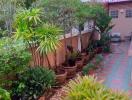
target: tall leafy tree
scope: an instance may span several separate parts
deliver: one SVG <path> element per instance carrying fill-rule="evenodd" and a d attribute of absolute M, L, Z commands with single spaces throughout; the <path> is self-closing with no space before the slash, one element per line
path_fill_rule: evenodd
<path fill-rule="evenodd" d="M 81 1 L 79 0 L 43 0 L 44 14 L 45 12 L 44 17 L 44 19 L 46 22 L 53 23 L 60 27 L 64 30 L 64 38 L 66 54 L 67 56 L 67 49 L 66 51 L 67 47 L 66 34 L 70 32 L 72 37 L 72 33 L 71 31 L 72 27 L 76 24 L 75 13 L 75 12 L 77 8 L 79 4 L 80 6 Z M 72 39 L 71 42 L 72 44 Z"/>

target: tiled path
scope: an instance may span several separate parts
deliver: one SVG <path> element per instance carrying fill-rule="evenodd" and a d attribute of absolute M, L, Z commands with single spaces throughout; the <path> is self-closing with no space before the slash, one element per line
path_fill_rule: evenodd
<path fill-rule="evenodd" d="M 128 56 L 128 51 L 131 52 L 132 53 L 131 51 L 129 51 L 130 46 L 130 43 L 123 43 L 119 44 L 113 44 L 112 46 L 113 52 L 110 54 L 104 56 L 104 66 L 103 70 L 98 72 L 97 77 L 100 79 L 98 80 L 103 79 L 105 80 L 104 83 L 108 88 L 110 88 L 118 90 L 127 91 L 131 93 L 132 95 L 132 55 L 130 56 Z M 63 89 L 58 89 L 56 93 L 50 100 L 61 100 L 60 96 L 64 94 Z M 131 45 L 132 46 L 132 42 Z"/>
<path fill-rule="evenodd" d="M 116 89 L 126 91 L 131 91 L 132 89 L 132 78 L 131 80 L 132 76 L 132 57 L 130 56 L 128 56 L 129 43 L 122 43 L 120 44 L 114 44 L 113 47 L 113 53 L 105 56 L 104 67 L 104 69 L 100 75 L 104 76 L 105 77 L 105 81 L 104 84 L 108 87 L 114 89 Z"/>

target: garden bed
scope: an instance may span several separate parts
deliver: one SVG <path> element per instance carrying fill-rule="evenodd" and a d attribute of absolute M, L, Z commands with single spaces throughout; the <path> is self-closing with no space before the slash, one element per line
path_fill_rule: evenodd
<path fill-rule="evenodd" d="M 59 87 L 58 88 L 54 88 L 55 93 L 54 94 L 49 100 L 63 100 L 61 98 L 64 94 L 65 96 L 65 93 L 63 89 L 63 87 L 64 87 L 68 84 L 71 79 L 70 80 L 66 80 L 66 82 Z M 103 77 L 98 75 L 102 72 L 102 70 L 96 69 L 95 69 L 92 74 L 93 76 L 94 74 L 95 78 L 96 76 L 98 81 L 102 81 L 103 80 L 104 82 L 105 78 Z M 79 75 L 83 76 L 82 75 L 82 71 L 80 71 L 76 73 L 75 77 L 71 78 L 74 79 Z M 94 58 L 91 60 L 92 61 Z M 87 63 L 89 63 L 88 61 Z M 103 62 L 103 61 L 102 60 L 102 62 Z"/>

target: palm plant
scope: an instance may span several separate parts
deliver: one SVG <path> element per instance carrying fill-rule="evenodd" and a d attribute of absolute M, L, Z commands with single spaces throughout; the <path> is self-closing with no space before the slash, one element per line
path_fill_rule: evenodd
<path fill-rule="evenodd" d="M 37 26 L 41 21 L 39 17 L 40 17 L 40 9 L 33 9 L 29 10 L 23 10 L 20 12 L 16 14 L 15 22 L 14 23 L 14 27 L 16 30 L 17 31 L 13 33 L 15 33 L 14 36 L 16 40 L 20 39 L 24 40 L 25 43 L 28 44 L 29 48 L 31 49 L 32 55 L 33 56 L 35 56 L 35 53 L 33 49 L 38 45 L 37 42 L 35 35 L 35 27 L 37 27 Z M 36 63 L 36 59 L 35 57 L 35 61 Z"/>
<path fill-rule="evenodd" d="M 51 68 L 50 62 L 48 58 L 47 54 L 51 52 L 55 52 L 55 50 L 56 50 L 58 46 L 60 46 L 59 36 L 61 35 L 62 30 L 61 29 L 57 27 L 52 24 L 46 24 L 48 23 L 42 25 L 42 26 L 37 28 L 36 33 L 39 33 L 35 35 L 37 36 L 36 37 L 38 38 L 39 47 L 37 49 L 40 53 L 42 55 L 42 59 L 45 54 L 46 57 L 49 65 Z"/>
<path fill-rule="evenodd" d="M 42 23 L 40 17 L 41 10 L 39 9 L 32 8 L 32 9 L 27 10 L 23 10 L 23 11 L 17 14 L 16 19 L 14 25 L 15 28 L 16 26 L 16 31 L 14 36 L 16 39 L 20 39 L 24 40 L 24 42 L 28 44 L 29 48 L 31 48 L 32 54 L 32 56 L 35 56 L 35 61 L 36 62 L 37 62 L 36 53 L 35 51 L 34 53 L 34 48 L 38 47 L 37 48 L 37 49 L 40 53 L 42 55 L 41 58 L 41 62 L 38 64 L 42 65 L 43 63 L 43 58 L 44 54 L 47 58 L 47 59 L 50 67 L 50 62 L 49 62 L 47 54 L 52 51 L 56 50 L 56 49 L 59 44 L 59 36 L 61 32 L 61 30 L 52 24 L 46 24 L 48 23 L 44 24 Z M 33 64 L 35 65 L 36 63 Z"/>

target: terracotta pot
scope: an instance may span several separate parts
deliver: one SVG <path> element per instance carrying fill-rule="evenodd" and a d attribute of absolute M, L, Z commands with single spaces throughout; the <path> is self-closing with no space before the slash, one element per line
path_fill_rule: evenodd
<path fill-rule="evenodd" d="M 77 66 L 76 65 L 74 66 L 68 66 L 64 67 L 64 68 L 67 73 L 67 78 L 70 79 L 68 78 L 73 78 L 76 73 Z"/>
<path fill-rule="evenodd" d="M 90 55 L 86 55 L 83 59 L 83 65 L 86 65 L 90 59 Z"/>
<path fill-rule="evenodd" d="M 42 96 L 37 100 L 46 100 L 45 97 L 46 96 Z"/>
<path fill-rule="evenodd" d="M 83 57 L 87 55 L 84 51 L 83 53 L 81 53 L 82 58 Z"/>
<path fill-rule="evenodd" d="M 83 59 L 84 60 L 83 58 L 82 60 L 76 61 L 77 71 L 81 71 L 83 67 L 83 61 L 84 63 Z"/>
<path fill-rule="evenodd" d="M 65 71 L 62 73 L 56 74 L 56 83 L 59 84 L 63 84 L 65 81 L 67 77 L 67 71 L 63 70 Z"/>
<path fill-rule="evenodd" d="M 90 52 L 89 55 L 91 60 L 94 56 L 94 52 Z"/>

